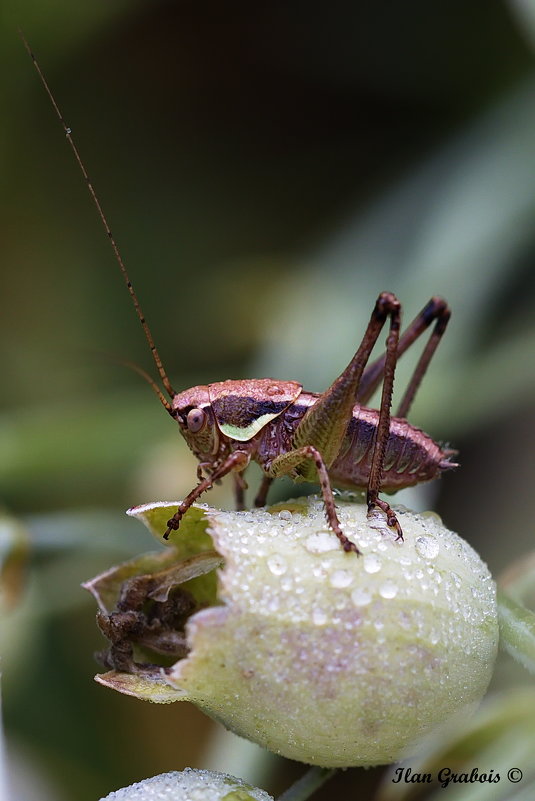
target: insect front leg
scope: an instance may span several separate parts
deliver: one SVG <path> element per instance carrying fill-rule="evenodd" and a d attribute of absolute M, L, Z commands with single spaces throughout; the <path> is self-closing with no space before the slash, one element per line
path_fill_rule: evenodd
<path fill-rule="evenodd" d="M 180 505 L 177 511 L 167 523 L 168 528 L 163 535 L 164 539 L 168 539 L 171 531 L 179 528 L 181 519 L 186 512 L 199 497 L 206 491 L 210 489 L 217 480 L 222 478 L 230 472 L 234 470 L 243 471 L 248 464 L 250 459 L 250 455 L 242 451 L 237 450 L 230 454 L 220 466 L 213 470 L 212 474 L 203 479 L 188 495 Z"/>
<path fill-rule="evenodd" d="M 326 466 L 320 453 L 315 447 L 309 445 L 279 456 L 270 465 L 269 473 L 271 478 L 292 472 L 296 466 L 302 464 L 303 460 L 308 460 L 312 461 L 318 476 L 325 506 L 325 513 L 329 525 L 340 541 L 344 551 L 360 554 L 358 547 L 343 534 L 337 514 L 334 499 Z"/>

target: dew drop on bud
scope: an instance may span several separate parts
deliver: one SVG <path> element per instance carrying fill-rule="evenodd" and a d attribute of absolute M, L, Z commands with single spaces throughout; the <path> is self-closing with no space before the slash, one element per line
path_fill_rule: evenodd
<path fill-rule="evenodd" d="M 352 602 L 356 606 L 364 606 L 368 605 L 371 601 L 371 597 L 370 593 L 366 590 L 359 587 L 354 590 L 351 595 Z"/>
<path fill-rule="evenodd" d="M 279 576 L 284 574 L 287 569 L 287 564 L 285 558 L 279 554 L 273 554 L 268 558 L 267 563 L 268 567 L 272 574 Z"/>
<path fill-rule="evenodd" d="M 368 554 L 364 557 L 363 564 L 364 570 L 368 573 L 372 574 L 378 572 L 381 568 L 382 563 L 380 558 L 373 552 Z"/>
<path fill-rule="evenodd" d="M 433 559 L 439 554 L 439 543 L 431 537 L 422 536 L 416 538 L 415 544 L 415 548 L 419 555 L 427 559 Z"/>
<path fill-rule="evenodd" d="M 353 579 L 353 575 L 347 570 L 339 569 L 341 570 L 335 570 L 331 575 L 329 580 L 332 587 L 337 588 L 343 588 L 347 587 L 352 583 Z"/>
<path fill-rule="evenodd" d="M 397 595 L 398 591 L 398 586 L 392 581 L 386 581 L 381 586 L 379 590 L 379 594 L 386 599 L 392 599 Z"/>
<path fill-rule="evenodd" d="M 322 610 L 317 608 L 313 610 L 312 617 L 313 623 L 318 626 L 323 625 L 327 622 L 327 617 L 326 613 Z"/>
<path fill-rule="evenodd" d="M 340 550 L 340 544 L 336 536 L 329 531 L 320 531 L 312 534 L 305 541 L 304 546 L 309 553 L 321 553 Z"/>

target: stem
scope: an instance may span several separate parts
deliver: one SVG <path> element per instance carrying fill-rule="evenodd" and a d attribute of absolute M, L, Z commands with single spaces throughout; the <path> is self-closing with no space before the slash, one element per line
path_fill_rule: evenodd
<path fill-rule="evenodd" d="M 311 767 L 308 771 L 281 795 L 276 801 L 305 801 L 321 786 L 337 772 L 336 768 L 326 769 L 328 768 Z"/>

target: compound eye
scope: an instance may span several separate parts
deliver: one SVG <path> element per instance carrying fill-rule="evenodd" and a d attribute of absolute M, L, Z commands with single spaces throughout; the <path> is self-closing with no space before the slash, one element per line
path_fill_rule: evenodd
<path fill-rule="evenodd" d="M 188 430 L 192 433 L 197 433 L 206 425 L 207 417 L 204 411 L 198 408 L 194 408 L 189 411 L 187 415 L 187 424 Z"/>

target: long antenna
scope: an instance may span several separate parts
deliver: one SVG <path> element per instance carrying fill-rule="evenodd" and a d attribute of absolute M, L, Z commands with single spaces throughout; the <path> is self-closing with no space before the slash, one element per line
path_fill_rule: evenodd
<path fill-rule="evenodd" d="M 154 360 L 163 384 L 170 397 L 174 398 L 176 394 L 170 383 L 152 336 L 151 330 L 144 316 L 138 299 L 126 269 L 119 250 L 91 181 L 72 137 L 72 133 L 65 121 L 58 105 L 35 57 L 23 33 L 19 29 L 19 34 L 53 106 L 57 116 L 64 130 L 66 137 L 85 180 L 91 197 L 96 207 L 103 226 L 108 237 L 131 298 L 139 320 L 142 326 Z M 160 399 L 169 411 L 169 405 L 160 393 Z"/>

